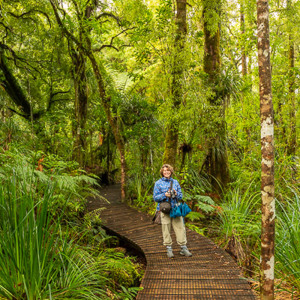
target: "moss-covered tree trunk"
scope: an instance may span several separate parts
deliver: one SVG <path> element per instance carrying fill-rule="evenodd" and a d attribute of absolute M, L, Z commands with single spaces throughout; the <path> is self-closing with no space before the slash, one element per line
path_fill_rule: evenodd
<path fill-rule="evenodd" d="M 73 134 L 75 139 L 74 148 L 74 156 L 75 160 L 79 163 L 81 167 L 84 167 L 86 162 L 85 156 L 86 154 L 86 134 L 85 130 L 87 115 L 88 100 L 87 89 L 86 66 L 86 57 L 83 53 L 79 53 L 72 49 L 71 57 L 72 57 L 74 71 L 74 75 L 75 101 L 74 110 L 75 118 L 73 128 Z"/>
<path fill-rule="evenodd" d="M 125 142 L 123 138 L 121 130 L 118 123 L 118 119 L 112 116 L 111 107 L 111 98 L 107 95 L 103 79 L 100 70 L 99 63 L 97 62 L 93 52 L 89 51 L 88 53 L 88 57 L 90 61 L 97 81 L 98 87 L 99 92 L 102 104 L 107 118 L 112 130 L 116 143 L 118 149 L 120 154 L 121 168 L 121 195 L 123 202 L 126 197 L 126 172 L 127 170 L 125 156 Z"/>
<path fill-rule="evenodd" d="M 219 21 L 212 32 L 212 26 L 213 20 L 209 19 L 213 15 L 219 15 L 221 4 L 221 0 L 216 0 L 212 1 L 208 0 L 203 0 L 204 33 L 204 72 L 208 74 L 208 83 L 212 88 L 215 94 L 208 99 L 213 109 L 218 112 L 214 120 L 210 120 L 213 124 L 214 132 L 213 137 L 210 138 L 208 154 L 206 158 L 206 167 L 208 172 L 212 178 L 212 183 L 215 189 L 219 191 L 219 183 L 223 187 L 225 187 L 229 181 L 229 176 L 227 152 L 226 141 L 226 132 L 224 99 L 222 97 L 217 91 L 216 87 L 218 79 L 220 75 L 221 56 L 220 55 L 220 26 Z"/>
<path fill-rule="evenodd" d="M 261 292 L 260 290 L 261 299 L 268 300 L 274 299 L 274 269 L 275 217 L 274 179 L 274 122 L 272 98 L 271 87 L 270 43 L 269 40 L 269 7 L 268 0 L 257 0 L 257 16 L 258 38 L 258 54 L 259 76 L 260 105 L 261 125 L 261 154 L 262 158 L 261 167 L 261 184 L 262 206 L 261 250 L 261 263 L 260 267 L 261 273 Z"/>
<path fill-rule="evenodd" d="M 57 22 L 60 27 L 62 31 L 71 41 L 75 43 L 78 48 L 78 50 L 87 56 L 92 66 L 95 77 L 97 82 L 100 98 L 101 104 L 102 104 L 108 121 L 111 127 L 116 143 L 118 149 L 120 154 L 121 168 L 121 193 L 122 201 L 124 201 L 126 197 L 126 171 L 125 148 L 125 142 L 123 138 L 121 128 L 119 127 L 119 123 L 118 118 L 113 116 L 112 113 L 111 97 L 108 95 L 101 71 L 103 68 L 96 58 L 93 51 L 91 50 L 92 46 L 89 34 L 88 18 L 91 16 L 93 11 L 96 7 L 96 2 L 93 3 L 92 6 L 86 5 L 85 15 L 82 21 L 83 29 L 81 36 L 79 40 L 65 27 L 62 21 L 58 12 L 59 10 L 57 1 L 53 0 L 50 0 Z"/>
<path fill-rule="evenodd" d="M 294 37 L 292 32 L 292 28 L 293 24 L 290 24 L 289 29 L 289 66 L 289 79 L 288 83 L 289 89 L 289 126 L 289 133 L 287 149 L 287 154 L 291 156 L 295 156 L 297 147 L 296 121 L 296 106 L 295 83 L 295 52 Z M 291 11 L 291 0 L 287 0 L 287 7 L 288 11 Z"/>
<path fill-rule="evenodd" d="M 177 0 L 176 3 L 177 10 L 176 11 L 176 16 L 175 20 L 176 24 L 176 32 L 174 50 L 171 90 L 171 109 L 167 123 L 165 143 L 163 162 L 173 165 L 175 168 L 176 162 L 178 143 L 178 136 L 179 128 L 178 113 L 180 106 L 182 102 L 183 92 L 183 83 L 184 61 L 184 49 L 186 37 L 187 30 L 186 19 L 186 0 Z"/>
<path fill-rule="evenodd" d="M 17 79 L 12 72 L 7 64 L 6 58 L 4 53 L 4 49 L 0 49 L 0 65 L 1 75 L 0 83 L 3 89 L 4 89 L 16 106 L 18 110 L 18 113 L 22 115 L 25 119 L 30 120 L 32 112 L 32 108 L 26 94 L 23 90 Z"/>

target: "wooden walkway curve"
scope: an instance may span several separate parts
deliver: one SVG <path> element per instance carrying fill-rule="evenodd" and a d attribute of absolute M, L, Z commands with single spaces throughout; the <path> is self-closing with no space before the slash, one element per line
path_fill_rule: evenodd
<path fill-rule="evenodd" d="M 110 205 L 101 201 L 89 205 L 89 210 L 102 207 L 100 215 L 105 227 L 118 236 L 125 240 L 144 253 L 147 263 L 146 271 L 141 283 L 143 289 L 138 293 L 137 300 L 151 300 L 155 299 L 168 300 L 186 299 L 190 300 L 195 299 L 226 299 L 247 300 L 256 299 L 247 281 L 241 277 L 240 271 L 237 265 L 230 256 L 223 250 L 219 248 L 210 240 L 188 229 L 187 230 L 188 247 L 194 256 L 190 257 L 182 257 L 179 253 L 179 248 L 176 243 L 175 236 L 172 236 L 173 244 L 174 259 L 168 259 L 166 255 L 166 250 L 162 243 L 162 238 L 161 227 L 151 223 L 152 217 L 144 213 L 139 212 L 125 205 L 120 202 L 119 186 L 115 185 L 103 189 L 101 194 L 110 201 Z"/>

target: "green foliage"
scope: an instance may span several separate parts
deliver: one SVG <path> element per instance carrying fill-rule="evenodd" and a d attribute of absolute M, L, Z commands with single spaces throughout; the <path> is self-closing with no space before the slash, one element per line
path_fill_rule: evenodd
<path fill-rule="evenodd" d="M 204 176 L 200 174 L 194 169 L 191 168 L 191 169 L 184 171 L 180 175 L 182 179 L 181 180 L 181 184 L 185 186 L 185 190 L 194 195 L 197 194 L 204 194 L 207 192 L 211 191 L 211 185 L 208 179 Z"/>
<path fill-rule="evenodd" d="M 53 194 L 49 203 L 49 208 L 54 217 L 62 217 L 66 220 L 76 220 L 83 212 L 85 208 L 86 197 L 91 196 L 99 196 L 98 192 L 93 187 L 98 185 L 95 178 L 86 175 L 84 171 L 79 169 L 77 163 L 64 161 L 56 155 L 47 155 L 41 152 L 34 152 L 27 149 L 21 153 L 15 147 L 10 150 L 3 153 L 0 158 L 2 162 L 2 167 L 0 170 L 0 177 L 5 178 L 14 174 L 17 178 L 25 178 L 31 185 L 42 184 L 47 185 L 49 181 L 56 185 L 55 193 Z M 33 170 L 32 166 L 36 164 L 38 170 Z"/>
<path fill-rule="evenodd" d="M 184 194 L 184 199 L 187 201 L 192 201 L 193 205 L 194 206 L 198 208 L 205 213 L 209 213 L 214 211 L 215 209 L 216 204 L 211 197 L 202 195 L 192 195 L 185 193 Z"/>
<path fill-rule="evenodd" d="M 206 196 L 197 195 L 196 194 L 195 199 L 197 202 L 196 206 L 203 211 L 207 213 L 211 212 L 215 210 L 214 206 L 216 205 L 214 201 L 210 198 L 212 197 Z"/>
<path fill-rule="evenodd" d="M 117 299 L 124 300 L 132 300 L 136 299 L 137 293 L 143 288 L 139 287 L 133 287 L 127 288 L 123 286 L 121 286 L 122 291 L 116 293 Z"/>
<path fill-rule="evenodd" d="M 155 202 L 154 202 L 152 193 L 154 184 L 153 183 L 152 177 L 150 176 L 135 174 L 135 176 L 129 180 L 128 185 L 128 194 L 131 199 L 133 199 L 133 205 L 142 210 L 147 212 L 154 213 L 156 206 Z"/>
<path fill-rule="evenodd" d="M 5 180 L 1 180 L 0 195 L 0 270 L 0 294 L 4 297 L 10 299 L 47 299 L 51 298 L 62 299 L 70 298 L 75 299 L 99 299 L 98 295 L 104 295 L 104 287 L 106 280 L 98 266 L 88 254 L 79 249 L 72 241 L 67 241 L 59 232 L 59 226 L 48 213 L 48 205 L 51 201 L 55 186 L 50 180 L 46 186 L 42 183 L 33 185 L 27 177 L 21 178 L 14 175 Z M 38 193 L 41 197 L 35 198 Z"/>
<path fill-rule="evenodd" d="M 116 249 L 111 248 L 99 253 L 97 257 L 97 261 L 103 265 L 111 280 L 113 285 L 122 286 L 128 288 L 132 286 L 137 284 L 142 277 L 143 273 L 141 272 L 141 268 L 139 264 L 134 263 L 134 258 L 127 256 L 123 253 L 117 251 L 117 247 Z"/>
<path fill-rule="evenodd" d="M 202 1 L 203 5 L 204 15 L 204 19 L 207 24 L 207 27 L 212 36 L 214 36 L 219 28 L 218 23 L 219 25 L 220 19 L 220 10 L 222 1 L 220 0 L 215 0 L 209 1 L 206 0 Z"/>
<path fill-rule="evenodd" d="M 228 239 L 232 236 L 236 236 L 245 238 L 250 237 L 255 240 L 256 240 L 259 235 L 260 231 L 259 212 L 260 214 L 259 206 L 260 194 L 257 192 L 252 193 L 251 188 L 251 183 L 246 190 L 242 190 L 238 187 L 228 191 L 220 205 L 220 210 L 218 211 L 219 219 L 219 229 L 224 237 Z"/>
<path fill-rule="evenodd" d="M 176 169 L 187 200 L 195 210 L 186 217 L 191 223 L 203 220 L 215 222 L 217 207 L 221 230 L 217 231 L 223 241 L 235 236 L 257 253 L 253 240 L 259 236 L 259 220 L 258 193 L 260 189 L 260 176 L 261 160 L 258 67 L 256 63 L 256 1 L 191 0 L 187 8 L 188 33 L 185 48 L 179 55 L 184 64 L 183 99 L 179 112 L 174 112 L 172 104 L 172 70 L 174 65 L 175 1 L 166 0 L 147 1 L 137 0 L 95 1 L 67 0 L 61 4 L 63 23 L 83 44 L 82 33 L 89 31 L 92 48 L 100 68 L 111 107 L 112 117 L 118 121 L 118 129 L 125 141 L 128 185 L 127 192 L 134 205 L 151 212 L 156 208 L 151 194 L 153 185 L 159 174 L 163 152 L 166 127 L 171 118 L 179 123 L 179 153 Z M 81 246 L 100 248 L 115 245 L 117 240 L 106 235 L 101 226 L 101 221 L 97 216 L 87 216 L 81 225 L 87 196 L 98 195 L 93 188 L 98 179 L 80 168 L 74 160 L 74 148 L 73 139 L 76 134 L 74 124 L 74 62 L 70 56 L 80 51 L 60 30 L 48 0 L 1 1 L 1 51 L 5 56 L 8 67 L 30 106 L 31 117 L 28 121 L 19 115 L 21 110 L 9 94 L 3 71 L 0 67 L 0 180 L 6 181 L 10 177 L 23 182 L 24 191 L 30 191 L 37 204 L 44 196 L 43 190 L 32 188 L 41 185 L 56 185 L 48 205 L 51 216 L 65 224 L 71 222 L 72 228 L 62 233 L 72 237 Z M 270 34 L 272 73 L 272 95 L 275 112 L 276 151 L 275 170 L 276 192 L 280 206 L 277 235 L 279 266 L 294 284 L 298 271 L 292 262 L 297 259 L 297 245 L 292 236 L 298 237 L 296 217 L 299 180 L 299 146 L 294 155 L 287 155 L 287 145 L 293 129 L 299 136 L 300 118 L 296 115 L 296 129 L 291 128 L 292 112 L 299 113 L 299 78 L 300 70 L 297 43 L 300 39 L 300 2 L 290 1 L 288 8 L 286 1 L 270 1 Z M 91 66 L 87 61 L 86 71 L 88 102 L 87 125 L 83 135 L 86 140 L 85 165 L 98 174 L 106 172 L 111 181 L 118 180 L 120 161 L 115 140 L 99 98 L 98 88 Z M 226 134 L 222 146 L 228 153 L 231 184 L 223 191 L 225 196 L 214 194 L 206 172 L 208 168 L 206 159 L 211 143 L 219 134 L 220 116 L 225 114 Z M 207 75 L 203 71 L 204 49 L 203 21 L 213 35 L 220 29 L 221 73 L 212 87 L 207 84 Z M 118 285 L 119 298 L 131 298 L 137 290 Z M 290 87 L 291 73 L 295 74 L 295 110 L 291 104 Z M 295 44 L 295 66 L 290 68 L 289 53 L 291 41 Z M 83 18 L 86 7 L 93 2 L 97 7 L 89 19 Z M 247 62 L 247 75 L 241 74 L 241 56 L 244 51 Z M 214 97 L 223 101 L 219 108 L 210 104 L 208 100 Z M 190 151 L 184 155 L 181 145 L 189 145 Z M 240 24 L 242 11 L 246 23 Z"/>
<path fill-rule="evenodd" d="M 197 221 L 204 217 L 205 216 L 201 213 L 199 212 L 195 212 L 193 211 L 191 212 L 184 218 L 190 220 L 192 222 Z"/>
<path fill-rule="evenodd" d="M 79 245 L 89 249 L 96 255 L 99 252 L 108 247 L 116 247 L 119 242 L 116 236 L 112 236 L 107 234 L 105 229 L 102 226 L 102 221 L 100 217 L 102 209 L 97 209 L 85 214 L 84 219 L 79 222 L 75 223 L 71 223 L 69 229 L 69 233 L 76 242 Z"/>
<path fill-rule="evenodd" d="M 285 197 L 285 203 L 277 202 L 278 211 L 277 215 L 276 248 L 275 255 L 277 262 L 277 267 L 276 272 L 279 274 L 283 272 L 286 276 L 282 280 L 287 280 L 293 284 L 297 289 L 300 289 L 300 270 L 299 266 L 300 248 L 299 242 L 300 238 L 300 193 L 299 189 L 291 189 L 292 195 L 291 197 Z"/>
<path fill-rule="evenodd" d="M 73 164 L 59 163 L 55 157 L 53 164 L 53 157 L 48 160 L 47 168 L 54 165 L 59 170 L 56 174 L 46 168 L 41 171 L 33 170 L 30 161 L 38 155 L 32 156 L 30 151 L 21 155 L 16 151 L 8 151 L 1 156 L 2 160 L 0 192 L 0 274 L 0 295 L 10 299 L 52 299 L 107 299 L 110 292 L 117 299 L 133 299 L 139 288 L 135 288 L 143 274 L 141 266 L 116 249 L 106 249 L 107 246 L 117 245 L 115 237 L 108 236 L 101 226 L 101 221 L 96 211 L 86 215 L 82 224 L 78 219 L 70 228 L 60 226 L 67 217 L 78 218 L 77 202 L 72 200 L 72 195 L 83 197 L 85 190 L 80 188 L 80 178 L 74 179 L 75 183 L 69 182 L 70 178 L 80 176 Z M 63 191 L 66 190 L 72 205 L 66 208 Z M 85 186 L 95 182 L 84 177 Z M 60 204 L 61 211 L 55 212 Z M 69 179 L 62 180 L 62 176 Z M 66 171 L 73 174 L 68 175 Z"/>
<path fill-rule="evenodd" d="M 207 228 L 201 228 L 198 226 L 194 224 L 188 223 L 186 223 L 186 227 L 187 227 L 193 231 L 194 231 L 199 234 L 204 236 L 205 234 L 205 232 Z M 189 216 L 191 213 L 193 212 L 189 213 Z"/>

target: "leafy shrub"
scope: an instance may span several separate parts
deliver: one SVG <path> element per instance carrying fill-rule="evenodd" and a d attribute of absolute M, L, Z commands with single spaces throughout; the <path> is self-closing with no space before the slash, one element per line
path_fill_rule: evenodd
<path fill-rule="evenodd" d="M 7 151 L 0 155 L 0 178 L 5 178 L 14 174 L 15 177 L 23 180 L 24 184 L 28 184 L 29 189 L 33 186 L 40 184 L 47 185 L 51 181 L 56 187 L 49 203 L 49 209 L 55 218 L 63 216 L 64 221 L 76 220 L 78 217 L 82 216 L 85 209 L 86 197 L 91 196 L 96 196 L 101 197 L 93 187 L 98 185 L 96 179 L 90 175 L 89 176 L 83 171 L 78 168 L 78 164 L 71 161 L 66 163 L 58 157 L 53 155 L 47 155 L 42 152 L 35 152 L 27 150 L 22 153 L 13 147 L 10 151 Z M 36 195 L 38 197 L 37 191 L 32 190 Z"/>
<path fill-rule="evenodd" d="M 204 176 L 200 174 L 196 171 L 197 170 L 192 169 L 187 170 L 189 171 L 185 170 L 180 174 L 181 179 L 180 181 L 181 185 L 185 188 L 186 191 L 193 195 L 199 195 L 204 194 L 207 192 L 211 191 L 212 188 L 209 179 Z"/>
<path fill-rule="evenodd" d="M 190 212 L 186 217 L 185 215 L 185 219 L 187 219 L 193 222 L 196 221 L 197 221 L 204 217 L 202 213 L 191 211 L 193 212 Z"/>
<path fill-rule="evenodd" d="M 197 207 L 202 211 L 206 213 L 214 212 L 216 204 L 211 197 L 203 195 L 194 195 L 192 196 L 186 193 L 185 194 L 184 193 L 186 201 L 187 200 L 191 200 L 193 201 L 193 205 Z"/>
<path fill-rule="evenodd" d="M 156 205 L 153 199 L 153 181 L 151 176 L 135 174 L 129 181 L 128 188 L 129 195 L 132 200 L 133 198 L 132 204 L 136 207 L 144 211 L 154 213 Z"/>
<path fill-rule="evenodd" d="M 277 201 L 278 212 L 277 216 L 278 222 L 276 233 L 276 252 L 275 250 L 276 259 L 278 262 L 277 267 L 277 271 L 282 278 L 282 273 L 286 275 L 286 279 L 299 289 L 300 289 L 300 217 L 300 192 L 298 188 L 291 189 L 294 197 L 286 197 L 286 203 L 281 203 Z"/>
<path fill-rule="evenodd" d="M 259 216 L 260 210 L 257 209 L 260 198 L 260 193 L 256 192 L 252 193 L 250 189 L 251 184 L 246 190 L 242 190 L 238 188 L 233 189 L 228 191 L 226 195 L 224 196 L 223 201 L 220 205 L 220 210 L 218 211 L 219 219 L 219 227 L 222 233 L 225 237 L 227 239 L 234 235 L 239 237 L 243 236 L 244 238 L 251 236 L 256 238 L 260 233 L 260 227 Z"/>
<path fill-rule="evenodd" d="M 0 194 L 0 295 L 9 299 L 47 299 L 51 298 L 60 299 L 99 299 L 99 295 L 105 295 L 104 287 L 107 280 L 103 275 L 103 270 L 97 262 L 83 250 L 78 248 L 72 241 L 66 239 L 61 233 L 59 225 L 48 213 L 48 206 L 55 191 L 55 184 L 50 180 L 46 186 L 42 183 L 29 181 L 33 176 L 21 178 L 14 175 L 5 180 L 1 179 Z"/>
<path fill-rule="evenodd" d="M 186 223 L 186 226 L 193 231 L 195 231 L 197 233 L 201 235 L 205 235 L 205 230 L 206 232 L 207 228 L 201 228 L 198 226 L 194 224 Z"/>
<path fill-rule="evenodd" d="M 142 277 L 142 273 L 140 265 L 134 263 L 134 258 L 127 256 L 123 253 L 116 250 L 118 249 L 111 248 L 104 251 L 100 252 L 97 258 L 98 262 L 101 264 L 108 274 L 109 277 L 114 285 L 121 286 L 128 288 L 138 283 Z"/>

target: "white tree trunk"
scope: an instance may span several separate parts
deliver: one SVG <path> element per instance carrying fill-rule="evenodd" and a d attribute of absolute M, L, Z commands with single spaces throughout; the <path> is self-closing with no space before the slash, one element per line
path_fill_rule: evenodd
<path fill-rule="evenodd" d="M 258 41 L 259 86 L 260 92 L 261 135 L 261 152 L 262 156 L 261 169 L 261 184 L 262 206 L 262 220 L 261 243 L 261 299 L 268 300 L 274 299 L 274 265 L 275 219 L 274 177 L 274 123 L 271 85 L 270 45 L 269 40 L 269 7 L 268 0 L 257 0 L 257 7 Z"/>

